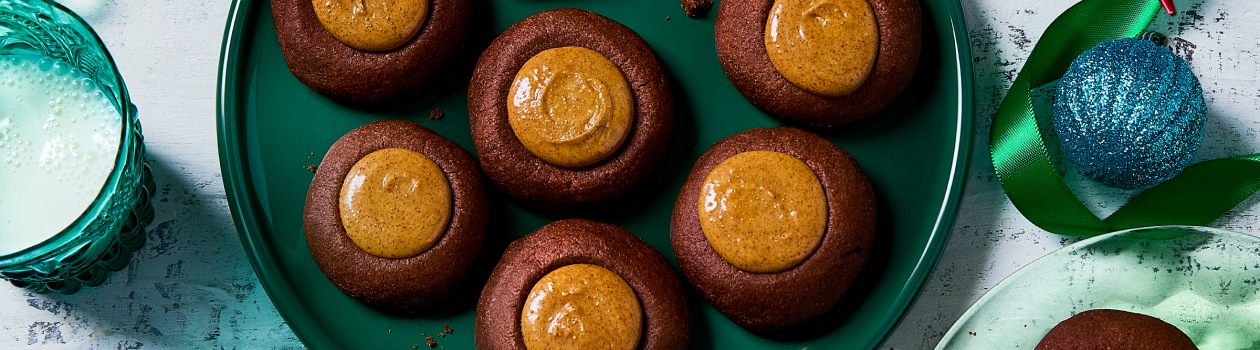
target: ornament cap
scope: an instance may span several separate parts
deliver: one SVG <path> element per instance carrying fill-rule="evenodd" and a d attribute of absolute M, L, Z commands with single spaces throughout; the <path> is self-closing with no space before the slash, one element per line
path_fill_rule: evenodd
<path fill-rule="evenodd" d="M 1167 37 L 1163 34 L 1156 31 L 1147 30 L 1141 33 L 1136 39 L 1146 40 L 1154 42 L 1158 46 L 1167 46 Z"/>
<path fill-rule="evenodd" d="M 1168 15 L 1175 15 L 1177 11 L 1176 7 L 1173 1 L 1174 0 L 1159 0 Z"/>

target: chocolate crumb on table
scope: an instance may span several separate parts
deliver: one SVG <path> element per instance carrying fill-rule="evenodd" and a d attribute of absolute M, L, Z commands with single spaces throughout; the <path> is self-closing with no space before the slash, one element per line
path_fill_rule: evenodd
<path fill-rule="evenodd" d="M 444 113 L 442 109 L 438 108 L 434 108 L 429 114 L 429 119 L 432 120 L 436 120 L 443 119 L 444 117 Z"/>
<path fill-rule="evenodd" d="M 711 8 L 713 4 L 713 0 L 682 0 L 681 5 L 687 16 L 694 18 L 703 17 Z"/>
<path fill-rule="evenodd" d="M 429 336 L 425 337 L 426 344 L 427 344 L 429 348 L 434 348 L 438 345 L 436 341 L 433 337 Z"/>
<path fill-rule="evenodd" d="M 317 166 L 313 164 L 309 164 L 303 167 L 304 168 L 312 173 L 316 173 L 317 169 Z"/>

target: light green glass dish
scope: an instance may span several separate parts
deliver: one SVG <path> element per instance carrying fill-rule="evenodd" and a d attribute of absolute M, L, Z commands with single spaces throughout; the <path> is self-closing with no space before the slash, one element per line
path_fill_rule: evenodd
<path fill-rule="evenodd" d="M 0 0 L 0 55 L 43 56 L 69 63 L 92 78 L 103 91 L 121 114 L 121 140 L 112 171 L 93 203 L 67 228 L 46 240 L 24 249 L 0 257 L 0 276 L 17 286 L 41 293 L 53 291 L 69 294 L 77 292 L 84 286 L 96 286 L 105 282 L 111 273 L 127 266 L 133 251 L 143 246 L 145 238 L 143 229 L 152 221 L 153 211 L 150 198 L 155 188 L 150 171 L 145 161 L 145 151 L 136 107 L 131 103 L 123 80 L 102 41 L 84 20 L 61 5 L 49 0 Z"/>
<path fill-rule="evenodd" d="M 1075 314 L 1092 309 L 1107 308 L 1140 313 L 1159 318 L 1179 328 L 1203 350 L 1260 349 L 1260 238 L 1249 234 L 1199 227 L 1168 226 L 1120 231 L 1074 243 L 1037 260 L 1008 277 L 978 300 L 953 326 L 938 345 L 936 349 L 1033 349 L 1051 328 Z"/>

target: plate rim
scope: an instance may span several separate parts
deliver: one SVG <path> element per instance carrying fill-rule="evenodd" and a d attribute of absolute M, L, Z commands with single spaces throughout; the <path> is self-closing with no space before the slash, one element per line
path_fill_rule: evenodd
<path fill-rule="evenodd" d="M 275 264 L 276 256 L 269 250 L 261 247 L 264 243 L 254 240 L 250 230 L 263 231 L 269 230 L 253 215 L 260 204 L 248 175 L 250 170 L 244 165 L 244 153 L 239 144 L 230 140 L 230 136 L 236 135 L 240 128 L 226 112 L 236 105 L 238 87 L 234 79 L 230 84 L 226 78 L 240 76 L 241 37 L 251 30 L 247 20 L 258 15 L 258 10 L 251 0 L 233 0 L 228 16 L 223 41 L 221 47 L 216 92 L 216 126 L 220 165 L 225 193 L 235 228 L 246 255 L 264 291 L 280 316 L 288 326 L 291 332 L 307 347 L 312 347 L 316 344 L 337 344 L 324 332 L 299 332 L 298 329 L 323 328 L 314 324 L 308 308 L 291 299 L 275 297 L 284 293 L 295 294 L 293 283 L 275 283 L 277 278 L 285 278 L 268 264 Z"/>
<path fill-rule="evenodd" d="M 268 229 L 254 214 L 260 205 L 256 190 L 250 180 L 250 170 L 245 165 L 246 156 L 242 147 L 231 139 L 240 132 L 240 125 L 235 122 L 235 109 L 240 107 L 236 98 L 240 88 L 235 78 L 241 76 L 242 37 L 253 30 L 249 20 L 259 15 L 259 7 L 254 0 L 233 0 L 229 11 L 221 48 L 216 91 L 216 125 L 219 159 L 225 193 L 233 222 L 246 255 L 263 289 L 281 317 L 304 346 L 312 347 L 337 343 L 326 332 L 300 332 L 299 329 L 320 329 L 306 306 L 294 300 L 276 296 L 296 294 L 294 284 L 277 282 L 289 279 L 277 271 L 277 257 L 260 241 Z M 974 73 L 970 41 L 960 0 L 943 0 L 955 51 L 954 58 L 957 91 L 954 144 L 950 169 L 941 205 L 923 251 L 908 278 L 890 305 L 897 315 L 884 321 L 880 328 L 885 330 L 866 348 L 875 349 L 888 339 L 907 315 L 909 309 L 917 300 L 944 251 L 944 246 L 955 222 L 969 170 L 975 130 Z"/>
<path fill-rule="evenodd" d="M 961 6 L 961 0 L 949 2 L 948 9 L 955 49 L 955 64 L 957 79 L 957 119 L 953 165 L 950 170 L 950 175 L 940 212 L 934 225 L 927 246 L 911 274 L 908 282 L 901 290 L 894 303 L 899 315 L 889 324 L 879 342 L 872 344 L 869 348 L 874 349 L 884 343 L 898 327 L 907 315 L 910 307 L 916 302 L 943 253 L 957 216 L 962 194 L 965 190 L 967 176 L 969 172 L 971 152 L 974 147 L 975 115 L 974 72 L 970 40 Z"/>

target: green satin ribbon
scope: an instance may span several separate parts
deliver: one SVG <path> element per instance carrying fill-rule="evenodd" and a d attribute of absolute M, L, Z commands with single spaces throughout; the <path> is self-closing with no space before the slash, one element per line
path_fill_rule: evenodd
<path fill-rule="evenodd" d="M 1087 237 L 1129 228 L 1168 225 L 1207 225 L 1260 189 L 1260 154 L 1207 161 L 1190 166 L 1177 176 L 1138 195 L 1108 218 L 1100 219 L 1080 202 L 1067 186 L 1053 160 L 1046 138 L 1038 127 L 1038 117 L 1033 107 L 1032 89 L 1058 80 L 1078 55 L 1104 41 L 1137 36 L 1148 26 L 1162 7 L 1157 0 L 1083 0 L 1069 9 L 1051 24 L 1033 50 L 993 119 L 990 138 L 993 164 L 997 175 L 1012 202 L 1027 219 L 1044 230 L 1064 235 Z"/>

